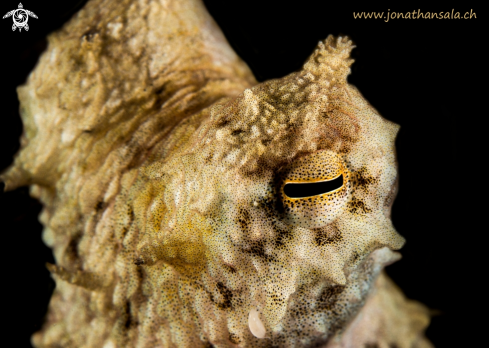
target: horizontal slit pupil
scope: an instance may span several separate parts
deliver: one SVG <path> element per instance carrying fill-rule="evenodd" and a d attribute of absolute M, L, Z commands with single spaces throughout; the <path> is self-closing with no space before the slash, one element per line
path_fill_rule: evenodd
<path fill-rule="evenodd" d="M 333 180 L 327 181 L 318 182 L 310 183 L 289 183 L 284 186 L 284 191 L 285 195 L 291 198 L 305 198 L 318 195 L 324 194 L 335 190 L 343 186 L 343 175 L 341 175 Z"/>

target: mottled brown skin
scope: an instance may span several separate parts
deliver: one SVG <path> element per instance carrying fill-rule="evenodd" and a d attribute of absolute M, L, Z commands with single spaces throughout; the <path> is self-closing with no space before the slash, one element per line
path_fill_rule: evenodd
<path fill-rule="evenodd" d="M 430 347 L 422 334 L 430 319 L 424 306 L 407 300 L 381 273 L 384 266 L 400 258 L 394 251 L 405 243 L 390 223 L 390 209 L 398 186 L 394 142 L 398 126 L 382 118 L 345 79 L 350 72 L 352 43 L 346 38 L 329 38 L 320 44 L 301 70 L 286 77 L 257 84 L 247 66 L 234 54 L 201 3 L 196 0 L 178 1 L 92 0 L 61 30 L 49 36 L 49 46 L 25 85 L 18 88 L 25 131 L 20 152 L 11 168 L 1 176 L 8 189 L 30 184 L 32 195 L 43 202 L 44 242 L 53 249 L 57 265 L 48 265 L 57 284 L 43 329 L 31 339 L 36 347 L 363 347 Z M 305 198 L 289 198 L 284 191 L 285 184 L 331 180 L 341 176 L 344 184 L 336 190 Z M 266 330 L 266 338 L 256 338 L 248 328 L 248 314 L 255 308 Z"/>

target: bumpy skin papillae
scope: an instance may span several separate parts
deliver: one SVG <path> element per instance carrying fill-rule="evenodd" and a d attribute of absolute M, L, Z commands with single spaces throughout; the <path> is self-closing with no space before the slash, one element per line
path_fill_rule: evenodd
<path fill-rule="evenodd" d="M 302 347 L 322 345 L 345 347 L 372 344 L 406 347 L 427 344 L 421 335 L 428 322 L 425 307 L 405 301 L 396 290 L 377 291 L 381 269 L 400 257 L 394 251 L 405 243 L 393 228 L 389 218 L 397 183 L 394 142 L 398 126 L 382 118 L 347 81 L 352 45 L 348 39 L 330 37 L 318 47 L 300 72 L 257 85 L 249 69 L 232 51 L 199 1 L 91 1 L 60 31 L 49 36 L 49 46 L 25 85 L 18 89 L 25 131 L 15 163 L 2 177 L 8 188 L 31 184 L 31 194 L 43 202 L 44 241 L 54 250 L 56 265 L 49 265 L 57 284 L 43 329 L 32 338 L 35 347 Z M 340 176 L 344 179 L 342 188 L 312 197 L 293 199 L 284 194 L 284 184 L 330 180 Z M 248 313 L 257 313 L 266 331 L 265 338 L 256 338 L 249 330 Z M 372 328 L 379 332 L 373 343 L 361 318 L 380 318 Z M 377 304 L 390 298 L 396 299 L 396 311 Z M 396 327 L 389 318 L 403 318 Z"/>

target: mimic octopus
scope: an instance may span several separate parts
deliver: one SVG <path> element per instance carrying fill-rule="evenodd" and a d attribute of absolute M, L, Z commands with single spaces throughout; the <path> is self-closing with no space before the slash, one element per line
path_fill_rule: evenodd
<path fill-rule="evenodd" d="M 235 54 L 200 0 L 90 0 L 68 23 L 48 37 L 48 46 L 25 84 L 17 89 L 24 128 L 20 149 L 12 166 L 1 176 L 8 190 L 29 184 L 31 195 L 42 202 L 43 241 L 52 248 L 57 264 L 47 264 L 56 282 L 43 328 L 32 337 L 34 347 L 88 347 L 99 348 L 132 347 L 375 347 L 382 348 L 433 347 L 423 334 L 430 321 L 428 308 L 406 298 L 382 270 L 385 266 L 399 259 L 404 240 L 391 225 L 390 210 L 397 191 L 397 168 L 394 142 L 399 126 L 383 118 L 346 79 L 350 72 L 352 43 L 347 37 L 329 37 L 320 43 L 299 72 L 258 84 L 247 65 Z"/>

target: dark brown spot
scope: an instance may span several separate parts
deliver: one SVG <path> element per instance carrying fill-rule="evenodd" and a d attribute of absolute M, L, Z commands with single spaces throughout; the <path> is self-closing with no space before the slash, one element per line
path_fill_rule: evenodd
<path fill-rule="evenodd" d="M 353 214 L 363 215 L 371 212 L 373 210 L 369 208 L 368 208 L 364 202 L 355 197 L 351 197 L 353 198 L 347 203 L 348 210 Z"/>
<path fill-rule="evenodd" d="M 320 228 L 314 229 L 312 230 L 316 232 L 315 241 L 316 245 L 318 246 L 322 246 L 330 244 L 334 244 L 340 242 L 343 238 L 341 233 L 334 223 Z"/>
<path fill-rule="evenodd" d="M 227 288 L 225 286 L 222 282 L 218 282 L 216 285 L 218 290 L 222 297 L 223 298 L 223 302 L 217 304 L 220 309 L 226 309 L 231 308 L 232 304 L 231 301 L 233 296 L 231 291 Z"/>
<path fill-rule="evenodd" d="M 362 167 L 357 171 L 353 173 L 354 188 L 363 189 L 366 193 L 369 189 L 369 186 L 378 181 L 377 180 L 377 179 L 370 175 L 366 167 Z"/>
<path fill-rule="evenodd" d="M 98 31 L 94 28 L 91 28 L 83 34 L 81 38 L 83 42 L 83 40 L 85 40 L 89 42 L 92 42 L 95 36 L 98 35 Z"/>
<path fill-rule="evenodd" d="M 234 129 L 231 133 L 232 136 L 237 136 L 245 132 L 243 131 L 245 130 L 239 129 L 235 130 Z"/>
<path fill-rule="evenodd" d="M 229 118 L 222 118 L 216 122 L 218 123 L 216 124 L 217 128 L 221 128 L 226 126 L 227 125 L 231 122 Z"/>
<path fill-rule="evenodd" d="M 155 94 L 159 95 L 163 93 L 165 90 L 165 85 L 160 86 L 158 89 L 155 90 Z"/>
<path fill-rule="evenodd" d="M 345 286 L 342 286 L 339 285 L 335 286 L 327 287 L 322 293 L 318 301 L 318 308 L 322 309 L 323 310 L 329 310 L 333 309 L 334 306 L 337 301 L 339 295 L 345 290 Z"/>
<path fill-rule="evenodd" d="M 128 301 L 126 301 L 125 309 L 126 319 L 124 326 L 128 330 L 132 323 L 131 310 L 131 303 Z"/>
<path fill-rule="evenodd" d="M 369 343 L 365 344 L 364 348 L 379 348 L 379 345 L 376 343 Z"/>
<path fill-rule="evenodd" d="M 232 341 L 230 342 L 234 344 L 238 344 L 242 341 L 241 340 L 235 333 L 230 333 L 229 336 L 229 340 Z"/>
<path fill-rule="evenodd" d="M 64 256 L 66 264 L 71 264 L 74 269 L 80 269 L 81 265 L 81 261 L 78 250 L 78 245 L 80 241 L 81 237 L 81 233 L 79 233 L 72 237 L 65 249 Z"/>
<path fill-rule="evenodd" d="M 96 204 L 95 209 L 97 212 L 103 209 L 104 207 L 104 202 L 100 201 Z"/>
<path fill-rule="evenodd" d="M 251 219 L 249 211 L 245 209 L 241 208 L 242 209 L 239 209 L 238 217 L 237 222 L 238 220 L 238 223 L 243 230 L 245 230 L 249 229 L 251 221 Z"/>
<path fill-rule="evenodd" d="M 141 265 L 145 264 L 144 260 L 140 258 L 138 258 L 134 260 L 134 264 L 138 266 Z"/>
<path fill-rule="evenodd" d="M 277 236 L 275 242 L 276 246 L 279 247 L 284 245 L 285 241 L 291 238 L 291 234 L 289 230 L 283 229 L 277 227 L 276 224 L 273 224 L 273 227 Z"/>

